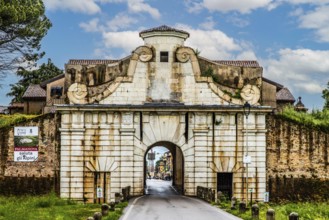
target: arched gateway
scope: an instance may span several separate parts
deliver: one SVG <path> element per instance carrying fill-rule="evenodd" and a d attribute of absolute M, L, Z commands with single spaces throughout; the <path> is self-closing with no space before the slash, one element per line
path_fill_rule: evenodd
<path fill-rule="evenodd" d="M 212 61 L 198 56 L 193 49 L 184 46 L 184 41 L 190 36 L 187 32 L 164 26 L 147 30 L 140 33 L 145 43 L 133 51 L 132 55 L 120 60 L 70 60 L 66 67 L 66 80 L 65 87 L 70 104 L 57 107 L 61 114 L 61 136 L 60 191 L 61 197 L 90 202 L 95 202 L 101 194 L 101 201 L 113 201 L 116 193 L 121 192 L 122 187 L 131 186 L 132 196 L 143 195 L 145 178 L 144 163 L 145 155 L 150 147 L 158 143 L 171 143 L 180 154 L 183 161 L 182 173 L 179 182 L 185 195 L 195 196 L 197 185 L 223 191 L 240 199 L 245 197 L 247 182 L 253 190 L 253 198 L 261 199 L 266 189 L 266 165 L 265 114 L 272 109 L 261 106 L 262 70 L 255 61 Z M 243 104 L 248 101 L 252 106 L 247 124 L 243 112 Z M 242 162 L 247 151 L 253 160 L 247 165 Z"/>

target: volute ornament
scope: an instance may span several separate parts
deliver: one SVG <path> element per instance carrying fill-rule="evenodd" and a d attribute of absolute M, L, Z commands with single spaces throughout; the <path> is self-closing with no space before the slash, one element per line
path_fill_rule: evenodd
<path fill-rule="evenodd" d="M 241 96 L 244 100 L 248 102 L 252 105 L 253 105 L 257 104 L 260 98 L 260 91 L 258 87 L 254 85 L 253 85 L 248 84 L 244 86 L 241 91 Z"/>
<path fill-rule="evenodd" d="M 146 62 L 150 61 L 153 57 L 153 52 L 151 48 L 146 46 L 141 46 L 137 48 L 134 52 L 134 53 L 138 55 L 140 61 L 145 62 Z"/>
<path fill-rule="evenodd" d="M 88 93 L 87 88 L 87 86 L 83 84 L 77 83 L 73 83 L 69 88 L 67 94 L 69 99 L 71 103 L 78 104 L 85 104 L 86 102 L 86 97 Z"/>
<path fill-rule="evenodd" d="M 191 59 L 191 56 L 195 53 L 193 49 L 188 47 L 181 47 L 177 49 L 176 53 L 176 57 L 179 62 L 183 62 L 184 63 Z"/>

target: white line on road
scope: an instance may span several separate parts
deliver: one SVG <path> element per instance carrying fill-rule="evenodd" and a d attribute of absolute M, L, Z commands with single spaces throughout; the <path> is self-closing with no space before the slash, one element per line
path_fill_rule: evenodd
<path fill-rule="evenodd" d="M 124 220 L 128 219 L 128 217 L 132 209 L 136 203 L 140 198 L 145 197 L 143 196 L 136 198 L 131 205 L 128 210 L 124 215 L 122 219 L 120 220 Z"/>
<path fill-rule="evenodd" d="M 169 186 L 178 194 L 179 194 L 175 188 L 171 185 Z"/>
<path fill-rule="evenodd" d="M 242 219 L 231 214 L 219 208 L 215 207 L 208 203 L 202 200 L 186 196 L 185 197 L 198 202 L 199 203 L 200 203 L 204 206 L 209 207 L 209 206 L 214 210 L 222 214 L 222 215 L 226 215 L 227 219 L 225 220 L 242 220 Z"/>

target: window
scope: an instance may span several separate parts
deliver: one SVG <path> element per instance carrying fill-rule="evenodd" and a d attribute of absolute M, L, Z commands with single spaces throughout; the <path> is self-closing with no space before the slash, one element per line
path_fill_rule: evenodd
<path fill-rule="evenodd" d="M 160 62 L 168 62 L 169 58 L 168 52 L 160 52 Z"/>
<path fill-rule="evenodd" d="M 63 88 L 61 87 L 51 87 L 51 97 L 58 98 L 61 96 L 62 96 Z"/>

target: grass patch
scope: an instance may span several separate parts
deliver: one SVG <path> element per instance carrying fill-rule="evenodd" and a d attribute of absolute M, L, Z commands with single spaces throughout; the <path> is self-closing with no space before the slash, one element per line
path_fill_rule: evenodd
<path fill-rule="evenodd" d="M 309 128 L 314 128 L 325 132 L 329 132 L 329 110 L 324 110 L 322 111 L 318 110 L 314 110 L 310 113 L 304 112 L 296 112 L 292 106 L 284 108 L 283 112 L 279 114 L 279 116 L 290 121 L 292 121 L 302 125 Z"/>
<path fill-rule="evenodd" d="M 36 219 L 49 220 L 84 220 L 91 216 L 96 212 L 101 212 L 101 204 L 85 204 L 69 200 L 60 199 L 54 193 L 42 196 L 21 196 L 17 197 L 12 196 L 10 197 L 0 196 L 0 220 L 10 219 L 21 220 L 32 220 Z M 103 220 L 118 220 L 122 214 L 123 210 L 127 205 L 129 203 L 125 202 L 117 205 L 115 211 L 109 212 L 109 216 L 103 217 Z"/>
<path fill-rule="evenodd" d="M 2 128 L 10 126 L 14 124 L 15 124 L 27 121 L 27 120 L 35 118 L 39 116 L 40 115 L 31 115 L 19 114 L 16 114 L 12 115 L 0 115 L 0 128 Z"/>
<path fill-rule="evenodd" d="M 329 214 L 328 203 L 322 202 L 324 203 L 310 202 L 305 202 L 301 203 L 285 203 L 281 204 L 269 203 L 259 203 L 259 211 L 260 215 L 259 216 L 259 220 L 266 220 L 266 214 L 267 210 L 271 208 L 275 210 L 275 214 L 276 220 L 287 220 L 290 213 L 295 212 L 299 214 L 299 220 L 325 220 L 329 219 Z M 252 220 L 251 216 L 251 212 L 250 208 L 246 213 L 239 213 L 239 209 L 231 210 L 229 202 L 221 202 L 223 203 L 214 205 L 228 212 L 245 220 Z"/>

